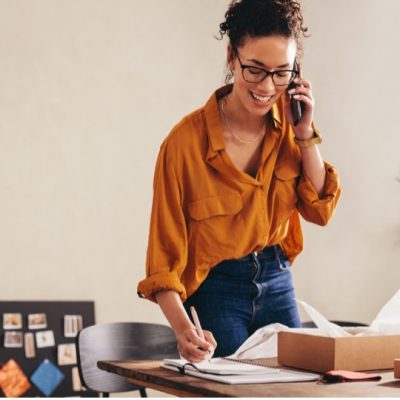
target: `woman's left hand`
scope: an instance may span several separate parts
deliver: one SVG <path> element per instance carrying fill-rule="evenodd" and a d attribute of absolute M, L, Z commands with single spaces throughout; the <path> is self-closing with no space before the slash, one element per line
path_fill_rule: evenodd
<path fill-rule="evenodd" d="M 292 126 L 295 136 L 299 139 L 303 140 L 310 139 L 313 135 L 312 125 L 315 102 L 312 91 L 310 82 L 302 78 L 302 71 L 300 63 L 299 66 L 299 76 L 294 81 L 297 87 L 285 92 L 285 102 L 284 111 L 287 119 Z M 296 127 L 293 124 L 293 119 L 290 104 L 292 94 L 295 100 L 299 100 L 302 104 L 302 116 Z"/>

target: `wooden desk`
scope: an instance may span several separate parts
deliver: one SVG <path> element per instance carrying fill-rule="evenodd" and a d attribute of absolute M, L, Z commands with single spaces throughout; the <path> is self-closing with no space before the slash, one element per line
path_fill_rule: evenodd
<path fill-rule="evenodd" d="M 180 397 L 400 397 L 400 381 L 394 379 L 393 370 L 381 372 L 382 380 L 377 382 L 358 382 L 334 384 L 322 384 L 315 382 L 278 383 L 232 385 L 214 382 L 186 375 L 181 375 L 172 371 L 160 368 L 160 361 L 99 361 L 97 365 L 101 369 L 127 378 L 133 383 Z"/>

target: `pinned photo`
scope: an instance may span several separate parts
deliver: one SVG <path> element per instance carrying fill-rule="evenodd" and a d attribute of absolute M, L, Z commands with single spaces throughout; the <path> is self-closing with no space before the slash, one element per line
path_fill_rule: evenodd
<path fill-rule="evenodd" d="M 82 316 L 80 315 L 65 315 L 64 318 L 64 336 L 67 337 L 76 337 L 78 333 L 82 328 L 83 327 Z"/>
<path fill-rule="evenodd" d="M 36 332 L 36 340 L 37 348 L 51 347 L 55 346 L 55 343 L 54 334 L 52 330 L 47 330 L 49 331 L 44 331 Z"/>
<path fill-rule="evenodd" d="M 22 314 L 18 313 L 4 313 L 3 316 L 3 329 L 6 330 L 11 329 L 13 330 L 22 328 Z"/>
<path fill-rule="evenodd" d="M 86 391 L 86 389 L 82 384 L 79 376 L 78 367 L 73 367 L 71 371 L 72 375 L 72 379 L 73 391 Z"/>
<path fill-rule="evenodd" d="M 34 337 L 33 333 L 29 332 L 24 334 L 24 339 L 25 357 L 28 358 L 34 358 L 36 354 L 35 353 Z"/>
<path fill-rule="evenodd" d="M 22 332 L 14 331 L 7 331 L 6 333 L 5 331 L 4 342 L 4 347 L 9 348 L 19 348 L 23 347 L 23 336 Z"/>
<path fill-rule="evenodd" d="M 58 365 L 62 366 L 63 365 L 72 365 L 77 364 L 77 360 L 76 349 L 75 343 L 70 343 L 68 344 L 62 344 L 58 345 Z"/>
<path fill-rule="evenodd" d="M 36 314 L 29 314 L 28 317 L 28 328 L 33 330 L 38 329 L 43 329 L 47 328 L 47 318 L 46 314 L 42 313 L 38 313 Z"/>

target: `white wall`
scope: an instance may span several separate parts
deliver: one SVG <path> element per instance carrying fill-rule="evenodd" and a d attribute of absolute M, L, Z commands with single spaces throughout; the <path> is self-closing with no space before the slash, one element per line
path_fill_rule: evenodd
<path fill-rule="evenodd" d="M 371 322 L 379 309 L 400 287 L 400 183 L 396 179 L 400 174 L 400 137 L 397 119 L 398 115 L 400 82 L 396 73 L 400 60 L 398 49 L 400 38 L 398 19 L 400 11 L 400 2 L 396 0 L 308 0 L 303 2 L 305 9 L 305 17 L 313 35 L 306 41 L 304 63 L 307 74 L 312 81 L 316 100 L 316 121 L 325 138 L 321 150 L 325 158 L 335 164 L 341 174 L 343 193 L 337 212 L 330 225 L 324 229 L 304 224 L 306 246 L 303 255 L 299 258 L 295 271 L 298 297 L 310 302 L 332 319 L 345 319 Z"/>
<path fill-rule="evenodd" d="M 2 300 L 27 299 L 43 300 L 86 299 L 96 301 L 98 322 L 129 320 L 164 322 L 156 305 L 136 297 L 136 283 L 143 277 L 154 164 L 160 143 L 172 127 L 182 116 L 205 103 L 213 90 L 224 82 L 225 43 L 214 39 L 228 2 L 224 0 L 159 0 L 152 2 L 133 0 L 0 0 L 0 258 L 1 268 L 0 291 Z M 294 269 L 298 297 L 309 302 L 331 318 L 354 319 L 369 322 L 378 309 L 399 287 L 400 223 L 400 185 L 395 178 L 400 175 L 399 147 L 400 143 L 397 126 L 399 81 L 396 72 L 400 61 L 395 45 L 400 42 L 396 18 L 400 11 L 398 0 L 306 0 L 306 22 L 314 35 L 305 42 L 304 74 L 313 82 L 317 105 L 316 120 L 324 137 L 322 152 L 341 172 L 344 190 L 339 208 L 332 223 L 323 229 L 305 224 L 305 250 Z"/>

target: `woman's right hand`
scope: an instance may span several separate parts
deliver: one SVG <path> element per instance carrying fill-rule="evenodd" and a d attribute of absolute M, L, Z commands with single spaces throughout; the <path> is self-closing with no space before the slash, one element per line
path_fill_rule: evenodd
<path fill-rule="evenodd" d="M 216 349 L 217 344 L 211 332 L 207 331 L 203 331 L 205 339 L 204 340 L 200 338 L 195 327 L 188 316 L 178 293 L 171 290 L 166 290 L 156 293 L 155 297 L 163 312 L 170 324 L 176 336 L 178 350 L 182 357 L 194 363 L 203 361 L 212 357 L 215 347 Z"/>
<path fill-rule="evenodd" d="M 177 335 L 178 350 L 182 357 L 183 357 L 190 362 L 197 363 L 211 358 L 217 345 L 217 344 L 211 332 L 209 331 L 203 331 L 205 339 L 204 340 L 199 337 L 195 328 L 189 328 Z"/>

